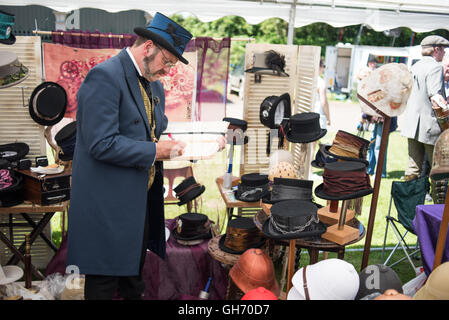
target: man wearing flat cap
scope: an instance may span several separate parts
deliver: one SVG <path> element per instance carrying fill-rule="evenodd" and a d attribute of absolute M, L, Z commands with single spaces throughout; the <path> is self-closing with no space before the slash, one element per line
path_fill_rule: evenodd
<path fill-rule="evenodd" d="M 80 88 L 77 97 L 77 135 L 73 161 L 71 199 L 68 227 L 68 248 L 67 265 L 77 266 L 81 274 L 85 274 L 85 300 L 110 300 L 117 294 L 127 300 L 141 299 L 145 286 L 141 276 L 147 248 L 164 259 L 165 253 L 165 234 L 162 160 L 182 155 L 185 144 L 175 141 L 158 141 L 168 122 L 165 113 L 165 93 L 159 78 L 167 74 L 179 60 L 185 64 L 189 63 L 182 55 L 192 34 L 164 15 L 157 13 L 146 28 L 134 28 L 137 38 L 132 47 L 124 49 L 117 55 L 91 69 Z"/>
<path fill-rule="evenodd" d="M 408 138 L 408 150 L 409 162 L 405 172 L 405 179 L 408 181 L 416 178 L 420 175 L 425 155 L 426 153 L 430 164 L 432 164 L 434 146 L 437 139 L 441 132 L 436 116 L 432 108 L 432 104 L 431 99 L 445 103 L 446 99 L 444 87 L 444 81 L 443 68 L 441 62 L 445 53 L 445 48 L 449 47 L 449 41 L 442 37 L 436 35 L 432 35 L 424 38 L 421 43 L 422 51 L 422 59 L 415 63 L 411 68 L 414 80 L 412 89 L 404 116 L 404 125 L 401 130 L 401 134 Z M 434 193 L 434 186 L 432 186 L 432 193 Z"/>

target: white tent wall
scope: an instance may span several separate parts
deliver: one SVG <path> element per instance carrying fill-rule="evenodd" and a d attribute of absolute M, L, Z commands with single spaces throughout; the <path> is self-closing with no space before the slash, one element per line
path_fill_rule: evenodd
<path fill-rule="evenodd" d="M 288 0 L 194 0 L 187 1 L 169 0 L 129 0 L 125 1 L 119 0 L 75 0 L 71 1 L 63 0 L 2 0 L 0 4 L 15 6 L 38 5 L 45 6 L 60 12 L 68 12 L 82 8 L 95 8 L 113 12 L 129 10 L 143 10 L 153 15 L 157 10 L 167 15 L 179 13 L 189 13 L 194 15 L 204 22 L 212 21 L 224 16 L 235 15 L 242 16 L 249 24 L 257 24 L 267 19 L 275 17 L 281 18 L 298 28 L 316 22 L 324 22 L 334 27 L 363 24 L 368 26 L 377 31 L 381 31 L 401 27 L 407 27 L 416 32 L 427 32 L 438 29 L 449 29 L 449 1 L 445 0 L 410 0 L 406 1 L 398 0 L 317 0 L 312 1 Z M 294 29 L 290 27 L 290 31 Z"/>

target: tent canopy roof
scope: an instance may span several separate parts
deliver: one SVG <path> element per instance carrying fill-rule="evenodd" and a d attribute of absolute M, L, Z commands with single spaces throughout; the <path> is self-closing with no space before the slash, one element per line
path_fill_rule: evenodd
<path fill-rule="evenodd" d="M 171 0 L 94 0 L 3 0 L 2 5 L 18 6 L 33 5 L 39 5 L 48 7 L 56 11 L 67 12 L 82 8 L 94 8 L 112 12 L 131 10 L 143 10 L 153 15 L 158 11 L 168 15 L 179 13 L 189 13 L 194 15 L 204 22 L 212 21 L 225 16 L 236 15 L 243 17 L 249 24 L 257 24 L 269 18 L 277 17 L 289 22 L 294 14 L 294 27 L 300 27 L 317 22 L 327 23 L 334 27 L 363 24 L 368 25 L 376 31 L 382 31 L 399 27 L 407 27 L 416 32 L 427 32 L 438 29 L 449 29 L 449 1 L 445 0 L 310 0 L 194 0 L 187 1 Z M 296 8 L 293 12 L 292 8 Z"/>

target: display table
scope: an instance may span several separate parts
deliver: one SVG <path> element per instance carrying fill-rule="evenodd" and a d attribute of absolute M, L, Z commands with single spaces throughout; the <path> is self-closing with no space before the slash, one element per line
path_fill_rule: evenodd
<path fill-rule="evenodd" d="M 209 300 L 220 300 L 225 299 L 228 280 L 228 275 L 224 267 L 217 261 L 210 256 L 208 252 L 208 239 L 197 245 L 191 246 L 180 245 L 172 235 L 167 241 L 165 261 L 152 252 L 148 250 L 142 274 L 146 287 L 144 295 L 144 299 L 151 300 L 178 300 L 194 297 L 198 297 L 200 290 L 204 290 L 209 277 L 213 277 L 209 289 Z M 67 249 L 67 241 L 64 239 L 58 252 L 50 263 L 47 269 L 47 274 L 58 272 L 64 274 Z M 170 231 L 175 227 L 176 223 L 175 219 L 166 220 L 166 226 Z"/>
<path fill-rule="evenodd" d="M 66 212 L 68 205 L 68 201 L 58 204 L 43 206 L 26 201 L 19 205 L 11 207 L 0 207 L 0 215 L 9 215 L 10 219 L 9 223 L 1 223 L 0 227 L 9 227 L 10 233 L 10 239 L 4 233 L 0 232 L 0 240 L 10 249 L 13 254 L 6 265 L 17 265 L 20 261 L 24 262 L 25 245 L 25 241 L 18 247 L 14 245 L 13 239 L 15 226 L 23 226 L 23 224 L 14 223 L 12 217 L 14 215 L 20 215 L 27 221 L 27 225 L 32 226 L 32 231 L 30 235 L 31 252 L 33 251 L 32 246 L 38 236 L 42 238 L 52 250 L 56 252 L 58 250 L 49 238 L 42 232 L 53 216 L 57 212 Z M 31 266 L 33 275 L 40 279 L 44 279 L 44 275 L 33 265 Z M 29 214 L 35 214 L 37 213 L 42 213 L 43 215 L 41 219 L 36 223 L 30 218 Z"/>
<path fill-rule="evenodd" d="M 433 205 L 420 205 L 416 206 L 416 215 L 413 221 L 413 225 L 417 236 L 418 236 L 418 241 L 420 248 L 424 271 L 428 277 L 433 268 L 435 254 L 435 250 L 438 238 L 444 208 L 444 204 L 435 204 Z M 444 251 L 442 259 L 442 263 L 449 260 L 449 238 L 448 236 L 444 247 Z"/>
<path fill-rule="evenodd" d="M 233 217 L 237 217 L 242 215 L 241 209 L 246 208 L 253 208 L 257 209 L 260 208 L 260 201 L 252 202 L 246 202 L 235 199 L 234 195 L 230 190 L 223 188 L 223 178 L 219 176 L 216 180 L 217 187 L 224 202 L 225 202 L 227 215 L 229 221 Z M 233 177 L 233 186 L 237 185 L 239 178 L 237 177 Z M 238 208 L 238 214 L 234 216 L 234 208 Z"/>

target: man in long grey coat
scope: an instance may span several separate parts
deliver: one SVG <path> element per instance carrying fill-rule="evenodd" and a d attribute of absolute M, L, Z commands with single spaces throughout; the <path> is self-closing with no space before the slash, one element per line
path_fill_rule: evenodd
<path fill-rule="evenodd" d="M 72 173 L 72 185 L 68 227 L 68 250 L 67 265 L 77 266 L 81 274 L 85 274 L 85 299 L 112 299 L 116 291 L 125 299 L 141 299 L 145 286 L 140 274 L 148 248 L 161 257 L 165 257 L 165 232 L 163 198 L 163 175 L 162 160 L 181 155 L 185 144 L 174 141 L 157 141 L 167 126 L 167 119 L 165 115 L 165 95 L 162 85 L 158 79 L 169 71 L 179 59 L 184 63 L 188 63 L 182 55 L 187 44 L 193 35 L 163 14 L 157 13 L 147 28 L 134 28 L 138 38 L 132 47 L 124 49 L 117 55 L 94 67 L 87 75 L 78 92 L 77 131 Z"/>
<path fill-rule="evenodd" d="M 433 151 L 435 143 L 441 132 L 437 119 L 432 108 L 431 98 L 438 99 L 440 96 L 445 99 L 443 76 L 443 69 L 441 63 L 444 53 L 445 48 L 449 46 L 449 41 L 439 36 L 433 35 L 424 38 L 421 43 L 422 49 L 422 59 L 414 64 L 411 68 L 414 80 L 412 89 L 404 116 L 401 134 L 408 138 L 408 152 L 409 160 L 408 165 L 405 171 L 405 180 L 411 180 L 417 178 L 421 172 L 425 154 L 427 154 L 429 162 L 432 163 Z"/>

